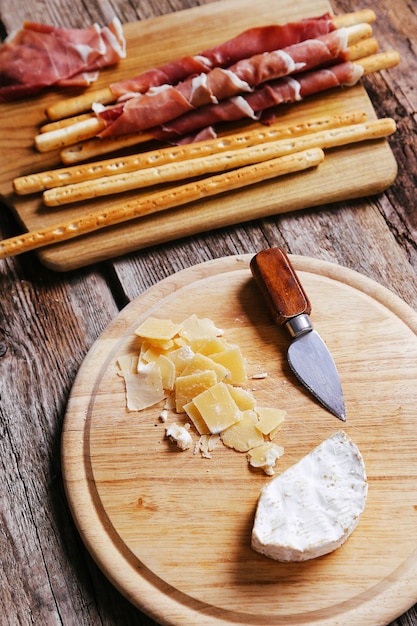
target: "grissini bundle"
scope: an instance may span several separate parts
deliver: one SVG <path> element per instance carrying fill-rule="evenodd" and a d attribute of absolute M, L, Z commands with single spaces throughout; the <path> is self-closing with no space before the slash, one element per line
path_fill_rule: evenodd
<path fill-rule="evenodd" d="M 349 60 L 354 61 L 370 55 L 376 53 L 378 49 L 378 44 L 376 39 L 372 37 L 363 39 L 354 45 L 349 46 L 346 52 L 345 57 Z M 62 131 L 64 128 L 85 122 L 96 116 L 94 113 L 90 112 L 67 118 L 60 119 L 52 122 L 47 123 L 41 126 L 40 130 L 40 134 L 48 133 L 58 131 Z M 362 28 L 362 24 L 358 26 Z M 367 24 L 364 28 L 368 28 Z"/>
<path fill-rule="evenodd" d="M 68 165 L 99 156 L 126 146 L 153 138 L 163 142 L 175 142 L 175 138 L 194 133 L 202 128 L 216 124 L 228 114 L 227 121 L 237 121 L 248 118 L 247 108 L 254 115 L 270 110 L 282 103 L 296 102 L 308 96 L 340 86 L 350 86 L 356 84 L 364 75 L 393 67 L 399 63 L 399 54 L 395 51 L 388 51 L 359 59 L 353 63 L 347 62 L 322 70 L 314 70 L 291 78 L 291 82 L 284 78 L 262 87 L 250 94 L 226 100 L 214 105 L 203 107 L 178 118 L 160 128 L 153 129 L 151 133 L 139 134 L 128 139 L 129 143 L 123 144 L 123 138 L 105 139 L 93 139 L 69 146 L 60 152 L 61 161 Z M 261 92 L 265 92 L 266 100 L 257 99 Z M 276 94 L 275 99 L 271 99 L 272 94 Z M 315 75 L 319 78 L 316 82 Z M 291 86 L 292 92 L 288 91 Z"/>
<path fill-rule="evenodd" d="M 111 226 L 195 202 L 202 199 L 248 186 L 270 179 L 318 166 L 324 159 L 324 152 L 317 148 L 248 166 L 146 195 L 135 200 L 122 201 L 115 206 L 90 213 L 77 219 L 69 220 L 37 231 L 25 233 L 0 242 L 0 258 L 5 258 L 75 238 Z"/>
<path fill-rule="evenodd" d="M 268 142 L 215 154 L 138 170 L 127 173 L 114 175 L 51 189 L 44 192 L 43 201 L 48 206 L 58 206 L 73 202 L 79 202 L 94 198 L 138 189 L 158 184 L 182 180 L 221 171 L 225 171 L 282 156 L 315 148 L 327 149 L 368 140 L 382 138 L 394 133 L 396 128 L 394 120 L 386 118 L 365 123 L 308 134 L 294 139 Z"/>
<path fill-rule="evenodd" d="M 15 178 L 13 182 L 14 191 L 20 195 L 26 195 L 66 185 L 74 184 L 116 174 L 125 174 L 142 169 L 199 158 L 228 151 L 252 146 L 262 143 L 281 140 L 290 141 L 297 137 L 307 134 L 365 122 L 367 117 L 365 111 L 353 111 L 336 115 L 322 116 L 290 126 L 283 126 L 281 122 L 273 124 L 200 142 L 160 148 L 141 152 L 133 155 L 123 156 L 40 172 Z"/>
<path fill-rule="evenodd" d="M 378 49 L 378 44 L 376 38 L 370 37 L 362 40 L 348 48 L 345 55 L 348 60 L 354 61 L 370 55 L 376 53 Z M 82 123 L 96 116 L 94 113 L 90 112 L 67 118 L 63 118 L 52 122 L 47 123 L 41 126 L 40 131 L 41 134 L 58 131 L 63 131 L 61 130 L 67 127 Z"/>
<path fill-rule="evenodd" d="M 133 132 L 144 131 L 178 117 L 190 110 L 194 110 L 211 102 L 217 102 L 252 89 L 268 80 L 284 77 L 300 70 L 307 71 L 326 63 L 350 60 L 358 52 L 356 47 L 351 55 L 349 48 L 371 37 L 372 29 L 369 24 L 359 24 L 351 27 L 339 29 L 321 37 L 270 53 L 265 62 L 264 55 L 256 56 L 224 69 L 217 68 L 203 75 L 206 78 L 195 87 L 196 77 L 191 78 L 176 86 L 167 86 L 151 95 L 141 94 L 121 104 L 117 104 L 110 114 L 107 110 L 94 116 L 48 132 L 42 132 L 34 138 L 37 151 L 44 152 L 55 150 L 100 135 L 113 137 Z M 300 64 L 300 45 L 306 59 Z M 370 51 L 365 49 L 362 54 L 369 54 Z M 252 61 L 254 68 L 248 68 Z M 219 78 L 219 72 L 224 74 Z"/>
<path fill-rule="evenodd" d="M 217 61 L 220 65 L 224 56 L 230 57 L 231 49 L 239 59 L 239 51 L 244 50 L 248 54 L 244 44 L 245 32 L 234 38 L 207 51 L 203 51 L 193 57 L 175 60 L 159 68 L 145 72 L 132 80 L 122 81 L 99 90 L 85 93 L 73 98 L 68 98 L 48 107 L 46 113 L 49 120 L 56 120 L 77 115 L 90 110 L 93 103 L 100 103 L 106 105 L 114 103 L 120 95 L 119 85 L 122 84 L 123 89 L 127 88 L 131 90 L 133 82 L 135 88 L 143 90 L 147 89 L 147 80 L 153 87 L 166 81 L 167 77 L 171 77 L 178 82 L 186 77 L 190 73 L 196 73 L 196 67 L 189 68 L 190 59 L 201 58 L 207 58 L 207 67 L 213 67 Z M 335 16 L 319 16 L 320 26 L 317 33 L 321 34 L 333 28 L 341 28 L 363 23 L 373 23 L 376 19 L 375 13 L 368 8 L 354 12 Z M 260 47 L 250 50 L 248 55 L 266 51 L 264 40 L 270 39 L 271 29 L 274 39 L 275 48 L 283 47 L 302 40 L 303 36 L 302 23 L 293 35 L 287 33 L 286 31 L 284 37 L 280 26 L 266 27 L 269 37 L 265 37 L 264 28 L 250 29 L 250 33 L 257 29 Z M 302 21 L 309 27 L 316 18 Z M 311 35 L 311 30 L 306 28 L 304 39 Z M 204 70 L 204 63 L 200 66 L 200 70 Z M 171 75 L 174 69 L 175 78 Z M 279 45 L 281 41 L 285 45 Z"/>

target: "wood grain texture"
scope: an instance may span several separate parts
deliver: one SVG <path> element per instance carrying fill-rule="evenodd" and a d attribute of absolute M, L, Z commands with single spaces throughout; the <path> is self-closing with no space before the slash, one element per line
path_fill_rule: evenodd
<path fill-rule="evenodd" d="M 52 269 L 66 271 L 135 250 L 211 229 L 281 213 L 382 192 L 395 180 L 397 167 L 388 143 L 383 139 L 328 151 L 324 162 L 314 170 L 250 186 L 243 193 L 239 190 L 193 203 L 192 207 L 175 209 L 165 214 L 132 221 L 121 226 L 110 227 L 103 232 L 76 239 L 63 245 L 49 247 L 39 253 L 40 259 Z M 282 23 L 307 16 L 320 15 L 331 8 L 326 0 L 283 2 L 266 0 L 258 4 L 255 16 L 251 0 L 224 0 L 188 11 L 175 13 L 142 23 L 126 24 L 124 28 L 127 41 L 128 57 L 115 68 L 102 72 L 100 79 L 93 89 L 101 88 L 112 81 L 136 75 L 142 70 L 158 66 L 170 59 L 196 53 L 231 37 L 249 27 L 277 21 Z M 39 194 L 25 198 L 14 196 L 10 182 L 13 178 L 60 165 L 56 152 L 38 154 L 32 146 L 38 127 L 45 119 L 44 111 L 51 104 L 62 98 L 62 94 L 49 94 L 33 100 L 29 110 L 26 102 L 0 107 L 0 130 L 12 125 L 20 129 L 19 138 L 14 134 L 8 147 L 14 156 L 0 174 L 0 191 L 14 209 L 27 230 L 33 231 L 80 217 L 93 211 L 117 206 L 117 196 L 89 200 L 56 210 L 45 207 Z M 283 106 L 280 120 L 284 126 L 331 114 L 337 115 L 352 111 L 365 111 L 370 119 L 375 119 L 373 107 L 363 87 L 358 85 L 350 89 L 336 90 L 310 98 L 294 106 Z M 140 198 L 145 192 L 132 191 L 125 194 L 126 199 Z"/>
<path fill-rule="evenodd" d="M 302 564 L 281 564 L 254 553 L 250 547 L 250 535 L 258 494 L 268 478 L 261 472 L 249 471 L 245 456 L 219 445 L 208 460 L 194 454 L 192 449 L 181 453 L 167 443 L 163 432 L 172 419 L 185 424 L 184 416 L 172 416 L 166 425 L 158 419 L 163 404 L 140 412 L 127 412 L 124 383 L 117 374 L 116 357 L 140 349 L 134 330 L 149 314 L 179 322 L 192 314 L 210 317 L 232 343 L 238 343 L 248 361 L 249 387 L 260 405 L 286 409 L 288 414 L 276 440 L 286 451 L 277 464 L 277 472 L 283 471 L 340 428 L 339 420 L 319 406 L 293 377 L 285 358 L 288 335 L 270 320 L 249 269 L 250 254 L 217 260 L 190 268 L 158 284 L 126 307 L 94 345 L 79 372 L 65 417 L 62 449 L 64 480 L 72 510 L 86 544 L 109 578 L 142 610 L 149 611 L 163 625 L 195 623 L 211 626 L 236 623 L 248 625 L 311 624 L 311 619 L 322 626 L 340 623 L 363 626 L 385 623 L 417 599 L 417 588 L 409 582 L 415 574 L 416 477 L 414 413 L 417 399 L 417 313 L 374 282 L 340 267 L 302 257 L 291 258 L 312 304 L 311 320 L 328 345 L 339 368 L 346 402 L 347 420 L 342 429 L 358 444 L 366 464 L 369 486 L 368 504 L 356 530 L 343 547 L 329 556 Z M 254 381 L 250 377 L 266 370 L 268 378 Z"/>
<path fill-rule="evenodd" d="M 0 519 L 1 623 L 7 615 L 6 626 L 58 625 L 153 626 L 157 624 L 125 599 L 94 563 L 75 528 L 63 491 L 60 456 L 60 435 L 67 398 L 77 371 L 89 347 L 123 306 L 157 282 L 199 262 L 228 255 L 254 253 L 270 245 L 283 246 L 287 251 L 341 264 L 383 284 L 417 311 L 417 245 L 415 195 L 417 165 L 415 77 L 417 70 L 414 40 L 417 27 L 416 4 L 405 0 L 374 0 L 371 5 L 378 17 L 373 29 L 382 49 L 399 49 L 402 61 L 394 71 L 366 77 L 363 81 L 379 117 L 392 116 L 399 128 L 389 142 L 400 168 L 395 181 L 386 192 L 373 197 L 339 202 L 225 227 L 155 246 L 73 272 L 57 274 L 46 269 L 32 253 L 0 262 L 0 456 L 2 469 Z M 124 23 L 210 3 L 202 0 L 111 0 L 46 0 L 0 0 L 0 36 L 17 29 L 25 18 L 65 26 L 87 26 L 94 20 L 103 23 L 117 13 Z M 5 206 L 0 207 L 0 232 L 4 238 L 20 233 L 23 226 Z M 363 8 L 362 0 L 330 0 L 336 14 Z M 0 139 L 0 163 L 3 168 L 11 156 L 4 148 L 19 131 L 10 127 Z M 392 622 L 391 626 L 417 626 L 417 608 L 413 606 Z"/>

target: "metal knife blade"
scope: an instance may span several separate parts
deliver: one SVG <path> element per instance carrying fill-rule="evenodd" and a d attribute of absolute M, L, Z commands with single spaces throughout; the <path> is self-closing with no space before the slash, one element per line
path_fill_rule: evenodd
<path fill-rule="evenodd" d="M 281 248 L 270 248 L 260 252 L 253 257 L 250 263 L 251 272 L 263 296 L 275 323 L 286 327 L 292 339 L 287 355 L 288 362 L 293 372 L 301 382 L 323 406 L 342 421 L 346 421 L 345 403 L 339 375 L 334 361 L 326 345 L 318 333 L 314 330 L 309 316 L 311 312 L 311 304 L 286 253 Z"/>

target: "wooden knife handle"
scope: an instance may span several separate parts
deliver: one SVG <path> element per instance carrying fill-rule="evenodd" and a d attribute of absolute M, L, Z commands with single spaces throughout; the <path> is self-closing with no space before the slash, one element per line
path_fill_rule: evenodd
<path fill-rule="evenodd" d="M 275 323 L 279 325 L 284 325 L 292 318 L 301 314 L 310 314 L 311 306 L 308 298 L 287 255 L 281 248 L 270 248 L 260 252 L 251 259 L 250 266 L 251 272 L 261 291 Z"/>

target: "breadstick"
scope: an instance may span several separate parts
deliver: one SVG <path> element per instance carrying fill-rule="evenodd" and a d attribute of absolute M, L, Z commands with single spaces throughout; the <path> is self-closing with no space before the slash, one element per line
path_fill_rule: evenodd
<path fill-rule="evenodd" d="M 333 16 L 333 20 L 334 24 L 337 28 L 345 27 L 355 25 L 361 23 L 368 23 L 370 24 L 376 22 L 376 15 L 374 11 L 370 9 L 363 9 L 354 12 L 338 15 Z"/>
<path fill-rule="evenodd" d="M 73 184 L 112 175 L 133 172 L 137 170 L 190 159 L 217 154 L 229 150 L 253 146 L 260 143 L 292 138 L 322 130 L 366 122 L 367 114 L 363 111 L 353 111 L 341 114 L 317 118 L 291 126 L 284 126 L 281 122 L 238 133 L 229 134 L 221 137 L 200 142 L 157 149 L 133 155 L 119 157 L 58 169 L 50 170 L 16 178 L 13 182 L 14 191 L 20 195 L 26 195 L 65 185 Z"/>
<path fill-rule="evenodd" d="M 25 233 L 0 242 L 0 258 L 5 258 L 71 239 L 111 226 L 180 206 L 267 180 L 318 166 L 324 160 L 324 152 L 318 148 L 304 152 L 269 160 L 259 164 L 248 166 L 161 191 L 127 202 L 122 202 L 111 208 L 93 212 L 79 218 L 54 225 L 37 231 Z"/>
<path fill-rule="evenodd" d="M 58 206 L 70 203 L 146 187 L 158 184 L 182 180 L 229 170 L 263 162 L 279 156 L 300 151 L 300 150 L 286 150 L 281 146 L 281 142 L 270 142 L 242 149 L 228 151 L 221 154 L 214 154 L 201 158 L 192 159 L 131 172 L 127 174 L 119 174 L 100 178 L 93 181 L 89 181 L 48 190 L 43 193 L 43 201 L 48 206 Z"/>
<path fill-rule="evenodd" d="M 116 99 L 109 87 L 98 90 L 82 94 L 73 98 L 66 99 L 49 106 L 46 110 L 46 115 L 49 120 L 58 120 L 69 117 L 74 116 L 89 110 L 94 102 L 101 103 L 105 105 L 114 103 Z M 351 26 L 362 23 L 372 24 L 376 19 L 375 13 L 369 9 L 364 9 L 355 12 L 334 16 L 333 21 L 336 28 Z"/>
<path fill-rule="evenodd" d="M 115 137 L 110 137 L 101 139 L 95 138 L 74 144 L 65 148 L 60 151 L 60 159 L 63 164 L 69 165 L 104 155 L 140 144 L 155 140 L 151 134 L 139 132 Z"/>
<path fill-rule="evenodd" d="M 95 116 L 49 132 L 42 132 L 35 137 L 35 146 L 39 152 L 46 152 L 55 150 L 95 136 L 105 127 L 105 122 Z"/>
<path fill-rule="evenodd" d="M 378 51 L 378 43 L 376 39 L 372 37 L 359 42 L 348 49 L 347 60 L 356 61 L 374 54 Z"/>
<path fill-rule="evenodd" d="M 59 120 L 47 123 L 41 126 L 39 130 L 40 133 L 44 133 L 67 127 L 79 122 L 90 119 L 95 116 L 95 113 L 91 112 L 78 115 L 74 117 L 66 118 Z"/>
<path fill-rule="evenodd" d="M 105 122 L 96 116 L 78 121 L 73 124 L 66 125 L 61 128 L 56 128 L 47 132 L 42 132 L 35 137 L 35 145 L 38 151 L 45 152 L 63 148 L 81 141 L 93 138 L 106 126 Z M 349 55 L 349 47 L 371 37 L 372 33 L 372 27 L 368 24 L 358 24 L 346 28 L 348 47 L 345 54 Z"/>
<path fill-rule="evenodd" d="M 48 206 L 58 206 L 72 202 L 78 202 L 111 194 L 129 191 L 153 185 L 191 178 L 215 172 L 227 170 L 314 148 L 326 149 L 378 138 L 385 137 L 395 132 L 396 126 L 394 120 L 387 118 L 380 120 L 314 133 L 289 140 L 274 141 L 253 146 L 231 150 L 218 154 L 171 163 L 127 173 L 103 177 L 93 180 L 51 189 L 43 193 L 43 201 Z"/>
<path fill-rule="evenodd" d="M 109 86 L 100 90 L 93 91 L 92 93 L 84 93 L 79 96 L 64 100 L 50 106 L 46 110 L 46 115 L 49 120 L 58 120 L 62 118 L 70 117 L 89 110 L 93 103 L 100 103 L 104 105 L 113 103 L 116 100 Z"/>
<path fill-rule="evenodd" d="M 376 72 L 396 66 L 400 61 L 400 56 L 398 52 L 394 50 L 390 50 L 382 53 L 371 55 L 371 56 L 356 60 L 355 63 L 361 65 L 364 71 L 364 75 Z"/>

